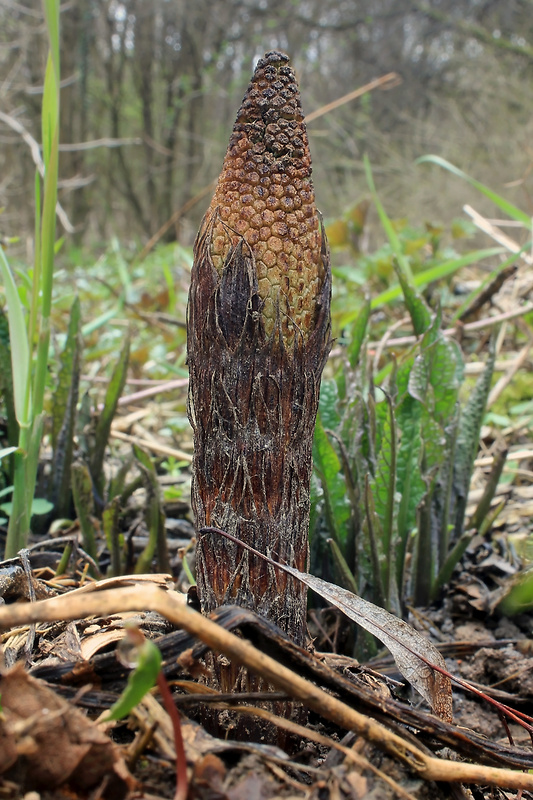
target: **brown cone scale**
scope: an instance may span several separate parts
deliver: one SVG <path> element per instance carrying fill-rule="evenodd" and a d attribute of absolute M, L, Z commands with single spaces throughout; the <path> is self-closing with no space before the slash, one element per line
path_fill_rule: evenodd
<path fill-rule="evenodd" d="M 267 555 L 302 570 L 307 569 L 310 479 L 312 466 L 312 444 L 322 371 L 330 349 L 330 303 L 331 281 L 327 243 L 314 201 L 309 149 L 296 81 L 285 54 L 274 52 L 259 61 L 237 117 L 215 194 L 196 239 L 188 309 L 189 415 L 194 433 L 192 501 L 198 535 L 197 556 L 198 593 L 204 613 L 224 604 L 244 605 L 271 619 L 300 645 L 305 642 L 306 590 L 299 582 L 233 543 L 203 529 L 208 526 L 223 529 Z M 239 672 L 229 668 L 219 676 L 226 691 L 232 689 Z"/>

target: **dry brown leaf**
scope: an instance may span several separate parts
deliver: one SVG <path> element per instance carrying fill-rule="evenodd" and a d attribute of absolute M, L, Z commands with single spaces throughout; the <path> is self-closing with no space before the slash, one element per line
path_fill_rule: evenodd
<path fill-rule="evenodd" d="M 215 755 L 211 753 L 199 758 L 195 763 L 193 767 L 193 781 L 195 788 L 212 797 L 222 798 L 226 796 L 223 790 L 224 782 L 226 775 L 226 768 L 223 762 Z"/>
<path fill-rule="evenodd" d="M 160 589 L 169 590 L 173 584 L 171 576 L 165 573 L 152 574 L 125 575 L 107 578 L 97 581 L 90 581 L 77 588 L 70 591 L 70 596 L 85 593 L 113 589 L 125 586 L 140 585 L 157 585 Z M 186 602 L 186 595 L 183 595 L 183 602 Z"/>
<path fill-rule="evenodd" d="M 347 616 L 373 635 L 389 649 L 400 672 L 406 679 L 427 701 L 436 715 L 447 722 L 452 722 L 452 686 L 450 678 L 446 673 L 446 665 L 443 657 L 431 642 L 407 623 L 383 609 L 343 588 L 287 565 L 276 562 L 227 533 L 215 528 L 204 528 L 205 532 L 218 533 L 231 540 L 237 542 L 246 549 L 261 557 L 275 567 L 292 575 L 340 610 Z"/>
<path fill-rule="evenodd" d="M 0 724 L 0 774 L 9 779 L 12 774 L 18 782 L 23 775 L 25 789 L 48 789 L 67 783 L 79 789 L 90 789 L 106 781 L 101 793 L 103 797 L 120 800 L 135 784 L 114 744 L 81 712 L 55 693 L 40 681 L 28 676 L 21 664 L 0 674 L 0 692 L 3 712 Z"/>
<path fill-rule="evenodd" d="M 81 657 L 86 660 L 90 660 L 94 655 L 105 647 L 124 638 L 125 626 L 127 623 L 134 624 L 141 627 L 144 621 L 143 616 L 135 612 L 125 612 L 100 621 L 96 624 L 85 628 L 83 637 L 81 641 Z"/>
<path fill-rule="evenodd" d="M 362 627 L 373 635 L 389 649 L 400 672 L 406 679 L 427 701 L 436 715 L 448 722 L 452 722 L 452 687 L 450 678 L 438 670 L 447 670 L 444 658 L 430 641 L 406 622 L 383 609 L 343 588 L 291 567 L 278 565 L 296 577 Z"/>
<path fill-rule="evenodd" d="M 93 633 L 89 636 L 84 638 L 81 645 L 81 654 L 82 658 L 88 661 L 100 650 L 107 646 L 124 638 L 124 628 L 113 628 Z"/>

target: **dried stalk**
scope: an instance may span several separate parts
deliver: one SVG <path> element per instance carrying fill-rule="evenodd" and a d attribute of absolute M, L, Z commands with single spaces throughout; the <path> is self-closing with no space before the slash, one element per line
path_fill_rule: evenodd
<path fill-rule="evenodd" d="M 327 240 L 314 200 L 308 142 L 296 80 L 285 55 L 273 51 L 259 62 L 237 117 L 213 200 L 200 228 L 195 245 L 188 310 L 189 415 L 194 433 L 192 504 L 198 530 L 211 526 L 225 530 L 269 556 L 305 571 L 308 557 L 309 488 L 312 465 L 312 442 L 322 372 L 330 349 L 330 310 L 331 276 Z M 226 603 L 236 603 L 266 615 L 301 645 L 305 638 L 306 589 L 289 576 L 226 540 L 209 535 L 199 538 L 197 554 L 197 582 L 203 612 Z"/>

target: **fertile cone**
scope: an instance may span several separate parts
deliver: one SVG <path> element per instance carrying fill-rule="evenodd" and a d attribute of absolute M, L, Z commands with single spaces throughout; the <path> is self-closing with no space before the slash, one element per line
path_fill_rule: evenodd
<path fill-rule="evenodd" d="M 311 161 L 308 141 L 297 84 L 287 56 L 273 51 L 259 61 L 236 120 L 208 216 L 215 217 L 210 250 L 214 266 L 221 274 L 229 254 L 242 237 L 251 249 L 255 262 L 265 333 L 271 335 L 276 323 L 278 307 L 285 344 L 291 346 L 298 330 L 305 340 L 314 327 L 316 305 L 324 280 L 325 271 L 322 254 L 322 232 L 311 179 Z"/>

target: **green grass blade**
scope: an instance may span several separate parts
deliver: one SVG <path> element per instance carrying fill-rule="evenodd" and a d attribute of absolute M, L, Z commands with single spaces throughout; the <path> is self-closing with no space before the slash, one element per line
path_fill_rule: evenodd
<path fill-rule="evenodd" d="M 379 535 L 382 532 L 379 524 L 379 519 L 376 514 L 373 494 L 370 482 L 370 476 L 368 472 L 364 478 L 364 496 L 365 522 L 369 545 L 369 553 L 372 566 L 372 578 L 374 593 L 378 604 L 385 608 L 386 602 L 385 589 L 384 589 L 381 571 L 380 544 L 381 538 Z"/>
<path fill-rule="evenodd" d="M 455 568 L 464 555 L 474 537 L 478 531 L 473 529 L 468 532 L 464 533 L 454 545 L 448 554 L 442 567 L 436 577 L 430 599 L 434 599 L 437 595 L 439 589 L 449 582 Z"/>
<path fill-rule="evenodd" d="M 456 258 L 447 260 L 413 276 L 413 285 L 417 288 L 423 288 L 434 281 L 441 280 L 453 274 L 463 267 L 490 257 L 502 254 L 506 250 L 500 246 L 491 248 L 476 250 Z M 401 296 L 402 293 L 401 286 L 397 284 L 384 291 L 372 299 L 371 304 L 371 309 L 373 310 L 382 306 Z M 510 262 L 518 257 L 514 254 Z"/>
<path fill-rule="evenodd" d="M 59 104 L 60 63 L 59 58 L 59 0 L 43 0 L 49 43 L 41 117 L 42 131 L 42 150 L 45 169 L 44 180 L 44 195 L 41 219 L 41 193 L 39 177 L 36 175 L 35 204 L 36 209 L 35 232 L 35 259 L 31 292 L 31 307 L 28 328 L 26 328 L 24 314 L 7 261 L 0 247 L 0 273 L 4 278 L 8 300 L 14 398 L 17 417 L 20 427 L 18 452 L 14 455 L 14 479 L 13 512 L 10 518 L 6 548 L 6 558 L 12 555 L 27 543 L 43 426 L 42 415 L 45 385 L 48 373 L 48 357 L 50 334 L 50 319 L 53 273 L 58 170 Z M 32 385 L 32 348 L 37 337 L 36 362 Z"/>
<path fill-rule="evenodd" d="M 480 500 L 467 526 L 480 531 L 490 513 L 491 504 L 496 492 L 507 458 L 508 452 L 507 446 L 495 453 L 492 466 Z"/>
<path fill-rule="evenodd" d="M 422 410 L 420 402 L 407 394 L 396 413 L 400 441 L 397 458 L 397 479 L 396 490 L 400 498 L 397 522 L 397 534 L 398 538 L 396 558 L 396 579 L 400 590 L 404 583 L 405 562 L 409 538 L 416 525 L 417 510 L 427 490 L 421 470 L 423 447 L 421 432 L 421 424 Z"/>
<path fill-rule="evenodd" d="M 4 558 L 13 558 L 21 548 L 26 546 L 30 530 L 30 523 L 33 507 L 33 498 L 38 462 L 38 454 L 41 441 L 43 426 L 43 415 L 41 414 L 28 423 L 28 425 L 20 428 L 19 446 L 13 456 L 14 462 L 13 495 Z"/>
<path fill-rule="evenodd" d="M 42 127 L 42 145 L 43 159 L 45 166 L 45 180 L 46 178 L 46 170 L 52 156 L 54 145 L 54 138 L 56 137 L 59 118 L 59 82 L 51 52 L 49 52 L 46 68 L 43 98 L 42 115 L 41 121 Z"/>
<path fill-rule="evenodd" d="M 329 530 L 341 550 L 346 546 L 350 516 L 350 507 L 347 501 L 346 483 L 341 471 L 341 463 L 336 451 L 329 439 L 319 412 L 317 420 L 313 445 L 313 460 L 316 473 L 320 480 L 324 494 L 325 510 Z"/>
<path fill-rule="evenodd" d="M 83 543 L 85 550 L 96 563 L 98 557 L 96 544 L 94 520 L 95 515 L 94 504 L 93 487 L 90 474 L 85 464 L 76 461 L 71 468 L 71 477 L 73 496 L 76 512 L 82 535 Z"/>
<path fill-rule="evenodd" d="M 357 595 L 358 593 L 358 589 L 355 577 L 349 567 L 340 549 L 334 539 L 328 539 L 327 542 L 329 544 L 333 557 L 334 562 L 340 577 L 340 585 Z"/>
<path fill-rule="evenodd" d="M 415 334 L 418 336 L 424 333 L 429 327 L 431 323 L 432 317 L 431 313 L 423 298 L 417 293 L 407 275 L 403 272 L 399 262 L 395 262 L 395 267 L 403 294 L 406 306 L 412 322 Z"/>
<path fill-rule="evenodd" d="M 27 395 L 30 355 L 23 307 L 18 294 L 14 279 L 3 250 L 0 246 L 0 273 L 3 279 L 8 306 L 8 316 L 10 339 L 14 400 L 17 419 L 22 428 L 29 426 Z"/>
<path fill-rule="evenodd" d="M 454 531 L 456 541 L 462 534 L 469 488 L 475 459 L 478 451 L 481 426 L 491 385 L 491 381 L 495 362 L 494 340 L 491 344 L 490 352 L 483 372 L 478 379 L 469 397 L 460 419 L 457 440 L 456 474 L 454 482 L 458 495 L 456 499 Z"/>
<path fill-rule="evenodd" d="M 10 455 L 15 452 L 18 448 L 14 446 L 10 446 L 5 448 L 0 449 L 0 461 L 4 458 Z"/>
<path fill-rule="evenodd" d="M 59 34 L 60 4 L 57 0 L 43 0 L 44 11 L 45 15 L 49 39 L 49 46 L 57 84 L 59 84 L 60 68 L 60 38 Z"/>
<path fill-rule="evenodd" d="M 385 403 L 377 405 L 376 410 L 379 429 L 379 449 L 376 461 L 376 473 L 371 485 L 376 515 L 379 519 L 382 533 L 381 550 L 383 557 L 381 565 L 382 582 L 385 593 L 386 609 L 397 609 L 397 591 L 395 557 L 395 536 L 397 528 L 397 515 L 398 511 L 397 492 L 397 428 L 393 405 L 390 397 L 387 393 Z"/>
<path fill-rule="evenodd" d="M 351 341 L 347 350 L 350 366 L 354 369 L 358 365 L 361 349 L 364 343 L 370 317 L 371 304 L 367 298 L 362 308 L 357 313 L 356 321 L 351 330 Z"/>
<path fill-rule="evenodd" d="M 532 229 L 532 221 L 530 216 L 482 183 L 469 175 L 440 156 L 434 155 L 426 155 L 416 160 L 415 164 L 430 163 L 439 166 L 466 181 L 489 199 L 502 211 L 513 219 L 522 223 L 528 231 Z"/>
<path fill-rule="evenodd" d="M 104 402 L 104 407 L 96 423 L 94 447 L 90 455 L 90 472 L 99 496 L 103 496 L 104 477 L 102 468 L 112 422 L 122 392 L 126 381 L 129 356 L 130 341 L 128 335 L 117 364 L 110 380 Z"/>
<path fill-rule="evenodd" d="M 33 396 L 33 415 L 39 414 L 43 406 L 45 385 L 47 376 L 50 333 L 50 320 L 54 265 L 58 168 L 59 124 L 59 56 L 57 52 L 55 62 L 50 51 L 47 63 L 42 112 L 43 158 L 45 164 L 44 191 L 41 227 L 41 264 L 40 274 L 34 274 L 33 304 L 39 298 L 40 311 L 39 332 Z M 52 11 L 53 0 L 49 0 L 48 5 Z M 54 32 L 48 31 L 51 38 Z"/>
<path fill-rule="evenodd" d="M 4 556 L 5 559 L 14 558 L 19 550 L 25 546 L 29 532 L 29 508 L 26 503 L 26 458 L 23 450 L 19 449 L 14 455 L 14 471 L 12 504 L 9 513 L 9 519 L 8 532 Z M 28 432 L 26 428 L 21 428 L 21 443 L 28 440 Z"/>
<path fill-rule="evenodd" d="M 148 532 L 148 543 L 138 559 L 135 569 L 135 574 L 142 574 L 150 571 L 154 555 L 157 556 L 158 569 L 162 572 L 168 572 L 170 568 L 166 539 L 164 515 L 161 507 L 160 488 L 154 465 L 148 454 L 137 445 L 133 445 L 134 454 L 142 474 L 146 495 L 144 516 Z"/>
<path fill-rule="evenodd" d="M 381 222 L 393 251 L 402 270 L 411 282 L 413 277 L 411 267 L 408 259 L 404 253 L 398 236 L 391 221 L 386 213 L 377 193 L 374 182 L 370 162 L 366 154 L 363 160 L 367 182 Z"/>
<path fill-rule="evenodd" d="M 44 189 L 41 244 L 42 250 L 42 315 L 50 316 L 53 277 L 55 248 L 55 229 L 57 193 L 58 163 L 58 132 L 56 128 L 53 141 L 54 145 L 47 167 Z"/>
<path fill-rule="evenodd" d="M 40 311 L 41 259 L 41 220 L 42 208 L 41 185 L 41 176 L 36 168 L 35 175 L 35 216 L 34 235 L 35 239 L 32 283 L 30 288 L 31 292 L 31 302 L 28 326 L 28 341 L 33 345 L 37 337 L 37 328 Z M 27 379 L 30 386 L 32 375 L 28 373 Z"/>
<path fill-rule="evenodd" d="M 121 504 L 120 497 L 117 496 L 107 505 L 102 514 L 102 525 L 107 544 L 108 549 L 111 555 L 111 568 L 107 575 L 113 576 L 117 576 L 121 574 L 121 556 L 122 550 L 119 524 L 121 512 Z"/>
<path fill-rule="evenodd" d="M 52 446 L 53 450 L 52 499 L 56 507 L 57 517 L 68 516 L 71 503 L 70 472 L 73 455 L 81 366 L 80 307 L 77 297 L 72 307 L 66 343 L 60 358 L 60 368 L 52 405 Z"/>
<path fill-rule="evenodd" d="M 73 383 L 79 383 L 79 367 L 81 344 L 80 328 L 81 320 L 80 298 L 76 297 L 72 306 L 66 340 L 63 350 L 60 356 L 60 366 L 57 378 L 56 387 L 52 400 L 52 448 L 56 450 L 59 433 L 64 422 L 67 408 L 71 403 L 69 399 L 73 390 Z"/>
<path fill-rule="evenodd" d="M 45 414 L 42 412 L 33 418 L 30 433 L 29 440 L 26 451 L 25 468 L 26 479 L 25 480 L 25 492 L 27 509 L 30 509 L 34 500 L 34 494 L 39 463 L 39 457 L 44 425 L 44 420 Z"/>
<path fill-rule="evenodd" d="M 7 441 L 10 446 L 17 446 L 19 439 L 19 426 L 16 418 L 13 389 L 13 376 L 11 360 L 11 352 L 9 342 L 9 323 L 7 315 L 3 309 L 0 309 L 0 396 L 3 402 L 7 428 Z M 10 475 L 12 474 L 12 459 L 10 459 L 11 468 L 8 470 Z"/>
<path fill-rule="evenodd" d="M 122 304 L 119 304 L 89 322 L 84 324 L 81 332 L 83 337 L 85 338 L 95 331 L 100 329 L 119 314 Z"/>
<path fill-rule="evenodd" d="M 431 497 L 426 495 L 418 510 L 418 530 L 414 547 L 414 567 L 412 571 L 413 586 L 412 591 L 413 600 L 416 606 L 425 606 L 429 603 L 436 576 L 436 562 L 437 552 L 433 545 L 431 503 Z"/>

